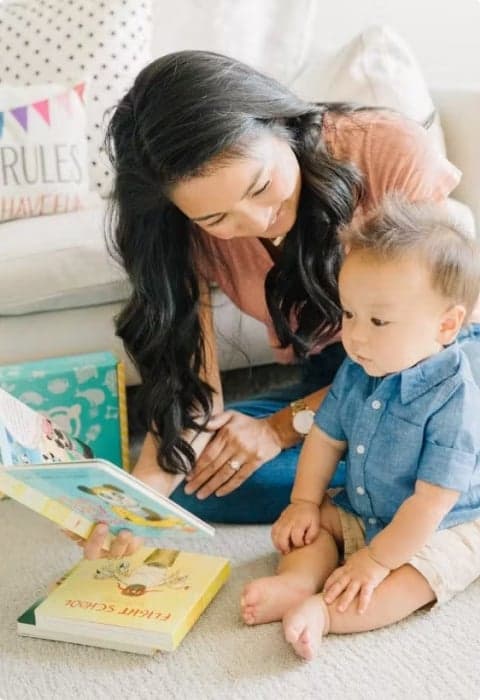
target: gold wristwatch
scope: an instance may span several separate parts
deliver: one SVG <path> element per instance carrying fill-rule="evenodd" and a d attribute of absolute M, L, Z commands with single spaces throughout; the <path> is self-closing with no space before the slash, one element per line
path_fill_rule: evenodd
<path fill-rule="evenodd" d="M 314 421 L 315 412 L 309 408 L 304 399 L 300 399 L 292 402 L 290 405 L 292 412 L 292 426 L 296 433 L 304 437 L 309 433 Z"/>

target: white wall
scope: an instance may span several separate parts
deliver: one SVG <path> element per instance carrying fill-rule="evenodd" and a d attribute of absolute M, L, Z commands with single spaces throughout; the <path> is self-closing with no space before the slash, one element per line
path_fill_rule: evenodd
<path fill-rule="evenodd" d="M 220 51 L 254 63 L 262 67 L 262 50 L 267 44 L 281 72 L 289 73 L 290 64 L 299 61 L 298 45 L 306 53 L 313 51 L 329 51 L 345 43 L 364 28 L 372 24 L 388 24 L 410 44 L 430 85 L 480 85 L 480 0 L 153 0 L 155 26 L 153 49 L 156 56 L 175 50 L 186 48 L 200 48 Z"/>

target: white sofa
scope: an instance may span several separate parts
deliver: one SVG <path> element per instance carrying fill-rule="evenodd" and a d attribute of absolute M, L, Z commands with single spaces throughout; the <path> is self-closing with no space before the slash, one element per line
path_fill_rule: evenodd
<path fill-rule="evenodd" d="M 110 349 L 124 357 L 122 345 L 114 335 L 113 321 L 128 293 L 128 285 L 121 270 L 108 258 L 103 239 L 104 202 L 99 200 L 95 205 L 80 212 L 12 221 L 0 225 L 0 365 L 56 356 Z M 212 1 L 207 9 L 200 3 L 180 0 L 176 17 L 171 26 L 162 21 L 158 3 L 154 3 L 152 57 L 175 48 L 210 48 L 230 53 L 253 63 L 292 84 L 301 85 L 303 94 L 314 100 L 320 97 L 316 78 L 323 69 L 313 37 L 312 24 L 323 19 L 312 13 L 312 0 L 301 0 L 297 3 L 264 3 Z M 480 225 L 480 90 L 444 85 L 433 89 L 432 95 L 443 126 L 448 157 L 464 174 L 454 197 L 469 207 Z M 215 318 L 219 333 L 220 364 L 222 369 L 270 362 L 271 356 L 264 329 L 257 321 L 240 314 L 217 289 L 215 295 Z M 138 376 L 127 361 L 127 383 L 138 382 Z M 225 6 L 233 13 L 226 26 Z M 248 10 L 256 7 L 253 24 Z M 187 9 L 189 33 L 181 31 L 187 24 Z"/>

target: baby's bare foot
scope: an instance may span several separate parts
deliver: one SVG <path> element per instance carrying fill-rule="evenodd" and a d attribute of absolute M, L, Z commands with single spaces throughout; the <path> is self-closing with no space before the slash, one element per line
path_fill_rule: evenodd
<path fill-rule="evenodd" d="M 283 617 L 283 626 L 285 638 L 287 642 L 291 643 L 296 653 L 303 658 L 310 661 L 316 654 L 318 650 L 323 636 L 328 630 L 328 612 L 325 604 L 320 595 L 313 595 L 303 601 L 295 607 L 289 610 Z"/>
<path fill-rule="evenodd" d="M 281 620 L 285 612 L 312 594 L 312 588 L 306 585 L 295 575 L 293 576 L 286 572 L 275 576 L 261 578 L 253 581 L 245 586 L 241 599 L 241 608 L 243 620 L 250 625 L 267 623 Z"/>

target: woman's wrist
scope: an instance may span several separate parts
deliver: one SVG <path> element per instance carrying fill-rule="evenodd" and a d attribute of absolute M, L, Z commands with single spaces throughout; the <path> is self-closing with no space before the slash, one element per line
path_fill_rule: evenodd
<path fill-rule="evenodd" d="M 276 436 L 279 445 L 282 450 L 292 447 L 301 441 L 301 437 L 293 428 L 292 424 L 291 411 L 290 406 L 269 416 L 264 419 Z"/>

